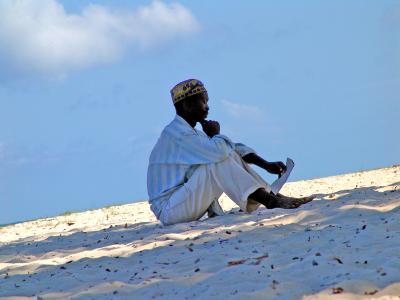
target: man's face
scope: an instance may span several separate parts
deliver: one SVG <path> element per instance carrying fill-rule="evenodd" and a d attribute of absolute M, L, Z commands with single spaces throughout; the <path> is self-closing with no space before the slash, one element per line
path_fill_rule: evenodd
<path fill-rule="evenodd" d="M 188 110 L 191 115 L 196 122 L 200 122 L 206 119 L 208 115 L 209 108 L 208 103 L 208 94 L 206 93 L 203 93 L 193 96 L 186 100 L 190 101 L 188 106 Z"/>

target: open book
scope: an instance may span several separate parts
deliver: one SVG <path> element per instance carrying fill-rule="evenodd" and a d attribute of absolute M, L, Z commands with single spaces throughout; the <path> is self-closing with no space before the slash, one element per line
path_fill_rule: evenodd
<path fill-rule="evenodd" d="M 280 177 L 271 184 L 271 188 L 272 192 L 276 195 L 281 189 L 282 187 L 286 182 L 294 166 L 295 165 L 293 160 L 289 158 L 287 158 L 286 165 L 287 169 L 285 173 L 283 173 L 281 177 Z"/>

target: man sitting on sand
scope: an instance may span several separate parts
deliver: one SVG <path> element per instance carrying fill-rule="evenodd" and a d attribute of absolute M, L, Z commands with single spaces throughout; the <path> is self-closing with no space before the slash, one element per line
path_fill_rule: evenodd
<path fill-rule="evenodd" d="M 269 209 L 278 208 L 293 209 L 312 200 L 312 197 L 294 198 L 272 193 L 271 188 L 248 164 L 254 164 L 264 169 L 270 173 L 280 175 L 287 169 L 283 162 L 268 162 L 256 154 L 254 150 L 240 143 L 234 143 L 227 137 L 220 134 L 220 124 L 216 121 L 206 121 L 209 109 L 208 102 L 208 94 L 202 82 L 195 79 L 190 79 L 177 84 L 171 91 L 172 100 L 176 110 L 176 115 L 172 122 L 164 128 L 150 156 L 147 177 L 147 185 L 151 209 L 157 218 L 165 225 L 198 220 L 207 212 L 209 216 L 224 214 L 217 200 L 224 193 L 244 211 L 250 213 L 262 205 Z M 201 124 L 203 131 L 195 129 L 197 122 Z"/>

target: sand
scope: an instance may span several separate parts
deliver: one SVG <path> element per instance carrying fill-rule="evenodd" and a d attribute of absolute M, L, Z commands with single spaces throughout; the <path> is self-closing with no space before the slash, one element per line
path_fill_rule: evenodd
<path fill-rule="evenodd" d="M 0 299 L 238 299 L 400 299 L 400 166 L 286 184 L 282 193 L 294 196 L 317 194 L 316 200 L 295 210 L 276 209 L 272 210 L 261 209 L 252 214 L 243 214 L 225 195 L 221 200 L 223 208 L 230 213 L 224 216 L 171 226 L 161 226 L 152 215 L 146 202 L 117 206 L 26 222 L 0 228 Z"/>

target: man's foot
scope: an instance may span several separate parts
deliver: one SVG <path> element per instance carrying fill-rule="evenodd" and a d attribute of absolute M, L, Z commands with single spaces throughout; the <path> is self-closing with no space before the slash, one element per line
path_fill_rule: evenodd
<path fill-rule="evenodd" d="M 280 193 L 278 193 L 275 195 L 281 198 L 293 199 L 306 200 L 311 198 L 311 201 L 316 198 L 314 195 L 311 195 L 311 196 L 296 198 L 298 197 L 292 197 L 286 196 Z"/>
<path fill-rule="evenodd" d="M 271 209 L 276 208 L 293 209 L 298 207 L 313 200 L 316 196 L 312 196 L 300 198 L 288 197 L 281 194 L 276 195 L 268 192 L 264 188 L 259 188 L 248 197 L 264 205 L 266 208 Z"/>
<path fill-rule="evenodd" d="M 290 197 L 284 196 L 280 194 L 280 195 L 275 197 L 275 199 L 273 207 L 267 207 L 270 208 L 277 208 L 292 209 L 297 208 L 304 204 L 312 201 L 315 197 L 316 196 L 311 196 L 299 198 Z"/>

